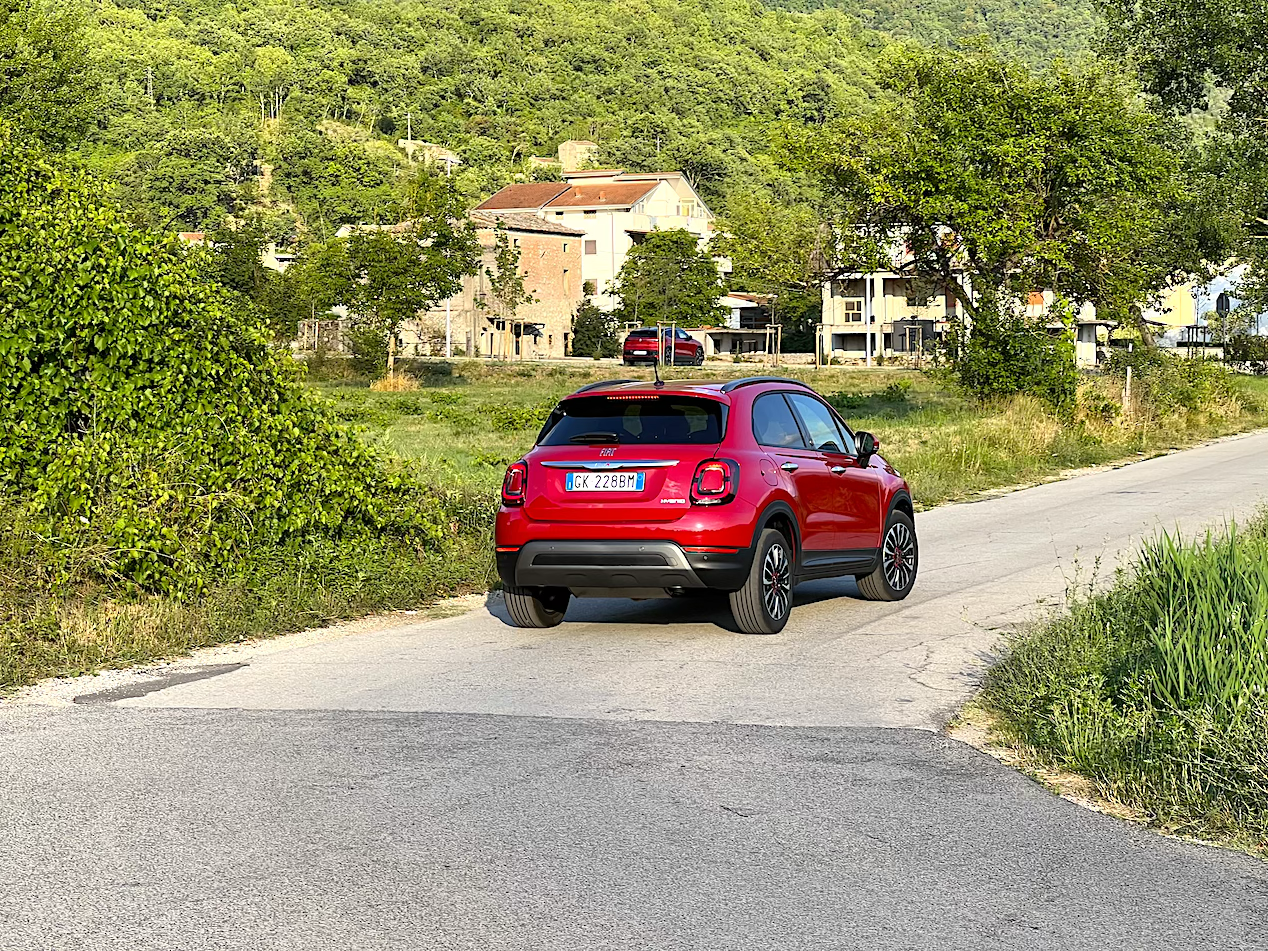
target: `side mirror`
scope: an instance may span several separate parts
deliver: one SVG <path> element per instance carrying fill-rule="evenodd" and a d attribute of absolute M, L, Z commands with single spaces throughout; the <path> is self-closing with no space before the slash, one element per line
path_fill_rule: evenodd
<path fill-rule="evenodd" d="M 880 446 L 879 442 L 874 435 L 868 432 L 859 432 L 855 434 L 857 450 L 860 461 L 865 462 L 873 455 L 879 451 Z"/>

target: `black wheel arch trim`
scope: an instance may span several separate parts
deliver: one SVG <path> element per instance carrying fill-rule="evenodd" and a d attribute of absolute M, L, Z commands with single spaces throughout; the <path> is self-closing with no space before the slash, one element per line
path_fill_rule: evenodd
<path fill-rule="evenodd" d="M 886 513 L 886 523 L 895 510 L 904 511 L 911 520 L 914 527 L 915 519 L 915 513 L 914 502 L 908 490 L 900 490 L 894 493 Z M 906 505 L 904 510 L 900 505 L 900 503 L 905 501 Z"/>
<path fill-rule="evenodd" d="M 776 515 L 785 515 L 792 528 L 794 538 L 790 540 L 793 546 L 796 566 L 802 563 L 801 530 L 798 520 L 794 511 L 788 503 L 782 500 L 776 500 L 769 503 L 762 510 L 756 522 L 751 547 L 755 550 L 762 531 L 766 528 L 772 517 Z"/>

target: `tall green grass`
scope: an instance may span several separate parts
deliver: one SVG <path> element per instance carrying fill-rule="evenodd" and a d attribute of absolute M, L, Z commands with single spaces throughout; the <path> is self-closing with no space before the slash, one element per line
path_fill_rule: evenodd
<path fill-rule="evenodd" d="M 1180 832 L 1226 839 L 1268 852 L 1268 517 L 1266 513 L 1242 528 L 1188 542 L 1166 534 L 1144 547 L 1133 566 L 1107 591 L 1077 599 L 1065 617 L 1013 641 L 1004 660 L 990 671 L 980 700 L 1007 734 L 1044 763 L 1086 775 L 1104 796 L 1132 807 L 1160 826 Z"/>

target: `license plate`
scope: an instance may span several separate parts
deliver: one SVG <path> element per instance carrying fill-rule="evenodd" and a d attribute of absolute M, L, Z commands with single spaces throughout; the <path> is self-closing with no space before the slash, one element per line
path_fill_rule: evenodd
<path fill-rule="evenodd" d="M 642 491 L 645 483 L 645 472 L 568 472 L 566 476 L 565 490 L 571 492 L 598 491 Z"/>
<path fill-rule="evenodd" d="M 648 351 L 644 350 L 637 350 L 633 351 L 636 355 L 646 355 Z"/>

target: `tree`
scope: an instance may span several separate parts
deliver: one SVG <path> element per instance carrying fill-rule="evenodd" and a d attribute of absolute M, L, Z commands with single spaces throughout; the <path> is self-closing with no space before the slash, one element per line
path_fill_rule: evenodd
<path fill-rule="evenodd" d="M 723 289 L 716 263 L 710 255 L 699 248 L 697 237 L 683 229 L 653 232 L 641 243 L 630 250 L 622 267 L 610 289 L 621 301 L 618 312 L 621 319 L 650 326 L 660 323 L 703 326 L 715 324 L 725 318 L 725 310 L 718 301 Z"/>
<path fill-rule="evenodd" d="M 730 258 L 733 268 L 729 282 L 732 288 L 771 296 L 771 320 L 783 326 L 783 346 L 786 351 L 811 350 L 814 345 L 814 325 L 820 318 L 824 257 L 822 244 L 826 228 L 815 211 L 808 205 L 790 205 L 755 196 L 741 196 L 731 201 L 727 212 L 718 225 L 723 236 L 715 243 L 716 250 Z"/>
<path fill-rule="evenodd" d="M 408 219 L 396 227 L 356 231 L 346 240 L 349 281 L 342 289 L 342 303 L 347 305 L 359 330 L 371 332 L 387 343 L 387 370 L 391 374 L 400 325 L 462 290 L 462 277 L 476 272 L 480 249 L 471 223 L 463 211 L 462 200 L 447 179 L 423 170 L 411 185 L 404 209 L 410 213 Z"/>
<path fill-rule="evenodd" d="M 507 322 L 513 322 L 519 307 L 535 302 L 535 298 L 526 290 L 520 268 L 521 253 L 518 247 L 508 235 L 504 226 L 500 222 L 496 228 L 494 252 L 494 267 L 485 269 L 493 300 L 493 307 L 503 327 L 513 330 Z"/>
<path fill-rule="evenodd" d="M 579 356 L 608 357 L 617 355 L 620 351 L 620 344 L 617 338 L 616 320 L 612 315 L 600 310 L 587 295 L 579 305 L 572 321 L 572 354 Z"/>
<path fill-rule="evenodd" d="M 1027 294 L 1046 287 L 1071 306 L 1092 302 L 1103 317 L 1131 321 L 1134 308 L 1178 278 L 1201 270 L 1211 233 L 1203 229 L 1182 176 L 1180 157 L 1170 143 L 1179 133 L 1148 111 L 1116 76 L 1095 65 L 1075 70 L 1060 65 L 1036 74 L 983 48 L 968 56 L 905 49 L 888 62 L 881 84 L 894 96 L 890 103 L 819 140 L 819 160 L 842 206 L 838 236 L 844 270 L 900 267 L 903 273 L 953 296 L 969 323 L 951 341 L 967 341 L 975 331 L 997 337 L 1023 312 Z M 1019 372 L 1009 378 L 1022 385 L 1027 377 Z M 1063 358 L 1055 346 L 1050 359 Z"/>
<path fill-rule="evenodd" d="M 125 578 L 142 588 L 196 594 L 253 555 L 307 539 L 404 537 L 420 546 L 440 540 L 445 522 L 428 512 L 425 492 L 388 469 L 309 392 L 288 352 L 274 346 L 252 307 L 240 307 L 175 237 L 132 227 L 108 198 L 104 187 L 70 164 L 52 160 L 0 124 L 0 368 L 0 494 L 21 503 L 53 551 L 66 553 L 57 570 L 114 584 Z"/>
<path fill-rule="evenodd" d="M 87 43 L 78 18 L 71 12 L 55 10 L 36 0 L 0 0 L 0 117 L 51 147 L 63 148 L 74 143 L 86 130 L 93 118 L 97 102 L 97 82 L 88 53 Z"/>
<path fill-rule="evenodd" d="M 1112 45 L 1138 64 L 1147 90 L 1156 97 L 1160 111 L 1181 114 L 1197 109 L 1223 114 L 1208 145 L 1208 171 L 1226 190 L 1221 196 L 1236 214 L 1229 230 L 1236 255 L 1251 264 L 1242 296 L 1258 307 L 1268 307 L 1268 86 L 1267 3 L 1256 0 L 1104 0 Z"/>

